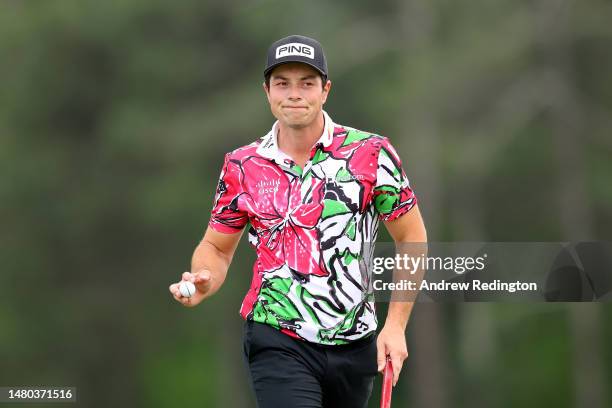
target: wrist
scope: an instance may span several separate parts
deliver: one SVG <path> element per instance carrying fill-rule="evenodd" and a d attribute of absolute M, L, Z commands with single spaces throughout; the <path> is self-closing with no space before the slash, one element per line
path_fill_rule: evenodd
<path fill-rule="evenodd" d="M 406 325 L 399 321 L 398 321 L 391 319 L 387 319 L 384 325 L 383 330 L 392 331 L 396 332 L 397 331 L 401 332 L 405 332 L 406 326 Z"/>

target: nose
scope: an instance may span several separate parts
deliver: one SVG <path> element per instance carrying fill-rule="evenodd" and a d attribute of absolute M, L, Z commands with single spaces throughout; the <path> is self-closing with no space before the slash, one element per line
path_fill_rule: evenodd
<path fill-rule="evenodd" d="M 301 99 L 302 99 L 300 91 L 299 86 L 295 85 L 291 85 L 289 89 L 288 98 L 289 99 L 292 101 L 297 101 Z"/>

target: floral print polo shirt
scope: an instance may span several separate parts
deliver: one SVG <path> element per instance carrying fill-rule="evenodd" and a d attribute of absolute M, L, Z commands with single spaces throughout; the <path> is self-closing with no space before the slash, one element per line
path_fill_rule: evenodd
<path fill-rule="evenodd" d="M 258 255 L 253 268 L 252 282 L 239 311 L 243 318 L 267 324 L 293 337 L 320 344 L 344 344 L 364 337 L 376 330 L 377 324 L 371 278 L 371 256 L 380 220 L 394 220 L 412 209 L 417 201 L 395 150 L 387 138 L 333 123 L 328 114 L 323 111 L 325 122 L 323 134 L 313 147 L 308 161 L 302 169 L 279 149 L 277 143 L 277 121 L 269 133 L 255 142 L 228 153 L 225 158 L 216 193 L 209 226 L 220 233 L 237 233 L 249 223 L 249 240 Z"/>

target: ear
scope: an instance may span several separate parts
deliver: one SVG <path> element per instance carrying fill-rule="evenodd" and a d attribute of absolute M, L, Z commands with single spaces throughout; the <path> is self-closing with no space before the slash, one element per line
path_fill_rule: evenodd
<path fill-rule="evenodd" d="M 325 104 L 326 101 L 328 96 L 331 89 L 332 84 L 330 80 L 327 80 L 327 81 L 324 86 L 323 89 L 322 104 Z"/>
<path fill-rule="evenodd" d="M 269 87 L 266 85 L 265 80 L 262 84 L 264 91 L 269 102 L 270 98 L 269 91 Z"/>

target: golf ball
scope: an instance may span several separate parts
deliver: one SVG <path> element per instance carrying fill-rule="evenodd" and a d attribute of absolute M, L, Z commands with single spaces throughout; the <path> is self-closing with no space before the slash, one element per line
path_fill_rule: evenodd
<path fill-rule="evenodd" d="M 179 290 L 180 292 L 183 297 L 190 297 L 194 294 L 196 290 L 195 286 L 192 282 L 186 281 L 182 281 L 179 286 Z"/>

